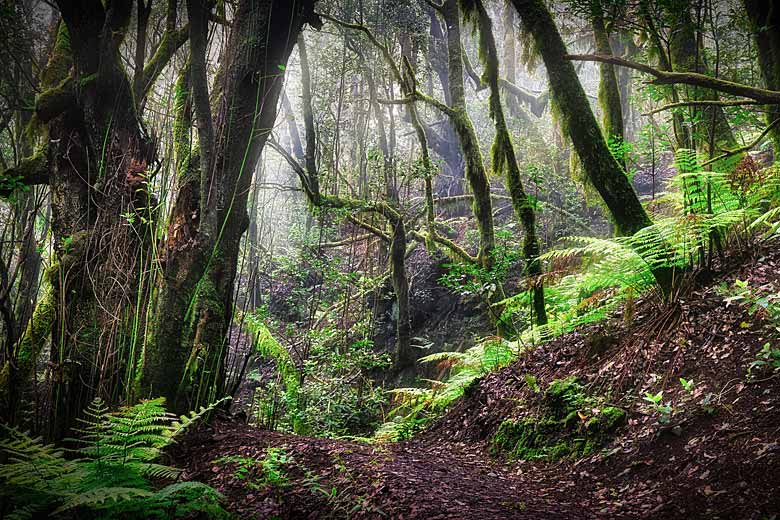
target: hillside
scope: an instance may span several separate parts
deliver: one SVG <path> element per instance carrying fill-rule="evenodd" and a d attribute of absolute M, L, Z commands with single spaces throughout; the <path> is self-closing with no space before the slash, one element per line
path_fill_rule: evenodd
<path fill-rule="evenodd" d="M 769 518 L 780 510 L 780 376 L 757 366 L 749 379 L 746 372 L 764 343 L 777 339 L 777 322 L 762 308 L 753 313 L 740 301 L 728 301 L 719 288 L 741 279 L 764 294 L 780 291 L 780 254 L 774 241 L 737 265 L 724 266 L 720 275 L 710 280 L 699 280 L 673 307 L 659 307 L 649 301 L 637 303 L 630 322 L 621 314 L 602 324 L 586 327 L 536 348 L 513 364 L 483 378 L 438 421 L 410 442 L 379 444 L 310 438 L 259 430 L 236 422 L 222 421 L 184 441 L 174 455 L 190 477 L 201 480 L 225 493 L 232 509 L 243 517 L 272 518 L 667 518 Z M 602 410 L 608 405 L 626 411 L 626 420 L 600 439 L 603 444 L 586 456 L 571 455 L 555 461 L 516 460 L 490 443 L 505 420 L 542 422 L 549 394 L 542 391 L 553 381 L 576 377 L 586 395 L 596 398 Z M 277 467 L 283 479 L 272 485 L 263 479 L 267 448 L 283 449 L 285 461 Z M 668 421 L 659 420 L 660 415 L 642 395 L 661 391 L 673 408 Z M 591 413 L 583 407 L 577 424 L 552 441 L 577 442 Z M 539 391 L 530 388 L 525 374 L 534 374 Z M 679 381 L 681 377 L 694 383 L 687 391 Z M 626 396 L 613 403 L 609 396 Z"/>

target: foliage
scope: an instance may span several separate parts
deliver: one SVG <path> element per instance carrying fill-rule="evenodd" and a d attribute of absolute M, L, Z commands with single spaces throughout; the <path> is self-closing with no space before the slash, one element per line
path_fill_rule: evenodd
<path fill-rule="evenodd" d="M 396 406 L 389 414 L 393 419 L 385 423 L 375 433 L 376 439 L 397 441 L 410 438 L 446 408 L 451 403 L 465 394 L 484 375 L 509 364 L 516 359 L 519 353 L 515 344 L 498 337 L 488 337 L 464 352 L 442 352 L 423 357 L 418 361 L 422 363 L 439 363 L 439 368 L 449 368 L 449 377 L 443 381 L 428 381 L 430 388 L 402 388 L 391 390 Z"/>
<path fill-rule="evenodd" d="M 441 353 L 419 360 L 445 362 L 452 366 L 447 380 L 431 381 L 428 389 L 399 389 L 392 391 L 400 405 L 390 413 L 396 417 L 378 430 L 377 437 L 385 439 L 404 439 L 414 434 L 455 399 L 462 396 L 471 383 L 489 371 L 488 366 L 499 367 L 511 361 L 528 346 L 548 341 L 579 326 L 604 319 L 622 303 L 630 304 L 636 297 L 658 289 L 653 270 L 670 269 L 677 287 L 685 273 L 714 246 L 713 236 L 722 241 L 734 233 L 746 244 L 753 229 L 760 225 L 772 225 L 780 216 L 776 205 L 780 203 L 780 185 L 775 167 L 760 174 L 733 173 L 729 175 L 703 171 L 694 152 L 682 149 L 677 154 L 678 175 L 672 181 L 673 190 L 664 195 L 660 202 L 671 210 L 672 216 L 656 218 L 655 223 L 628 237 L 602 238 L 579 236 L 564 238 L 570 247 L 548 251 L 540 258 L 552 266 L 563 265 L 576 266 L 569 274 L 552 273 L 558 282 L 546 284 L 545 295 L 550 321 L 545 325 L 526 328 L 514 342 L 491 338 L 464 353 Z M 466 294 L 484 292 L 506 275 L 508 265 L 518 257 L 517 249 L 507 245 L 496 248 L 496 269 L 489 271 L 454 263 L 441 281 L 452 289 Z M 528 293 L 520 292 L 496 304 L 504 307 L 505 315 L 520 315 L 528 308 Z M 672 411 L 671 406 L 662 402 L 660 394 L 647 394 L 644 399 L 651 403 L 661 422 L 668 421 Z M 776 312 L 780 324 L 780 306 L 772 306 L 774 295 L 756 299 L 753 304 L 771 314 Z M 488 362 L 496 354 L 495 345 L 501 345 L 506 357 L 495 363 Z M 747 298 L 743 291 L 738 297 Z"/>
<path fill-rule="evenodd" d="M 247 316 L 249 329 L 255 331 L 255 348 L 259 355 L 275 360 L 279 380 L 270 382 L 256 389 L 253 405 L 256 419 L 263 426 L 301 433 L 331 436 L 341 436 L 369 433 L 375 425 L 385 400 L 381 388 L 372 382 L 369 375 L 390 366 L 389 356 L 376 352 L 371 341 L 367 339 L 366 322 L 356 322 L 344 338 L 340 338 L 335 328 L 327 327 L 322 331 L 310 333 L 306 339 L 308 346 L 308 356 L 298 367 L 287 349 L 274 338 L 265 324 L 255 316 Z M 339 339 L 349 343 L 344 346 Z"/>
<path fill-rule="evenodd" d="M 482 295 L 486 300 L 503 285 L 510 269 L 521 257 L 521 251 L 510 244 L 511 232 L 503 230 L 496 232 L 497 245 L 490 253 L 492 258 L 491 267 L 487 268 L 473 263 L 458 262 L 446 263 L 443 267 L 448 270 L 439 280 L 442 285 L 461 295 Z"/>
<path fill-rule="evenodd" d="M 772 347 L 770 343 L 765 343 L 757 354 L 755 360 L 750 363 L 748 371 L 749 375 L 752 375 L 754 369 L 766 369 L 775 372 L 780 371 L 780 348 Z"/>
<path fill-rule="evenodd" d="M 658 422 L 661 424 L 666 424 L 670 421 L 673 410 L 670 402 L 663 403 L 663 392 L 661 391 L 654 394 L 650 392 L 646 392 L 643 398 L 643 400 L 651 404 L 652 409 L 658 416 Z"/>
<path fill-rule="evenodd" d="M 602 319 L 622 302 L 658 288 L 653 270 L 666 269 L 673 273 L 675 286 L 679 286 L 685 272 L 712 255 L 713 248 L 720 247 L 730 234 L 736 236 L 743 245 L 748 243 L 753 229 L 775 222 L 780 215 L 775 205 L 780 203 L 780 183 L 775 168 L 770 168 L 761 175 L 746 176 L 702 171 L 694 152 L 682 149 L 677 154 L 678 175 L 673 178 L 671 186 L 676 188 L 663 196 L 659 203 L 667 206 L 674 215 L 656 218 L 654 224 L 641 230 L 632 236 L 611 238 L 566 237 L 569 247 L 549 251 L 540 257 L 552 266 L 572 264 L 575 259 L 580 259 L 577 271 L 560 276 L 556 284 L 548 284 L 545 294 L 550 322 L 546 325 L 527 330 L 522 336 L 523 341 L 535 343 L 549 340 L 578 326 Z M 509 297 L 503 302 L 508 312 L 521 312 L 527 298 L 523 293 Z"/>
<path fill-rule="evenodd" d="M 219 504 L 221 496 L 209 486 L 196 482 L 175 482 L 157 490 L 155 483 L 178 480 L 180 470 L 156 462 L 163 448 L 168 445 L 191 424 L 216 405 L 202 409 L 200 413 L 182 417 L 182 422 L 174 422 L 174 418 L 164 410 L 162 398 L 144 401 L 111 414 L 101 399 L 96 398 L 85 411 L 74 459 L 66 457 L 64 450 L 44 443 L 41 437 L 33 438 L 15 428 L 3 427 L 7 437 L 0 441 L 0 447 L 8 456 L 8 462 L 0 468 L 0 478 L 3 484 L 0 494 L 4 503 L 10 505 L 13 518 L 53 517 L 136 518 L 182 518 L 196 512 L 216 518 L 227 518 L 227 514 Z"/>
<path fill-rule="evenodd" d="M 689 380 L 682 378 L 683 377 L 679 378 L 680 383 L 685 391 L 689 393 L 692 393 L 695 387 L 695 383 L 693 380 Z"/>
<path fill-rule="evenodd" d="M 246 486 L 251 489 L 261 489 L 269 486 L 279 488 L 286 487 L 289 483 L 288 477 L 283 466 L 291 463 L 292 459 L 283 448 L 267 448 L 265 457 L 261 460 L 250 457 L 233 455 L 221 457 L 212 463 L 219 465 L 233 465 L 233 479 L 246 481 Z"/>

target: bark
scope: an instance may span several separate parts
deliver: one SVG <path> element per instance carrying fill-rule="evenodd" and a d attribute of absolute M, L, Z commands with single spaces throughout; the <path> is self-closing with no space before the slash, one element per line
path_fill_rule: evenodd
<path fill-rule="evenodd" d="M 504 171 L 506 178 L 506 185 L 511 197 L 513 208 L 525 234 L 523 248 L 535 319 L 538 325 L 545 325 L 547 321 L 544 299 L 544 291 L 541 279 L 542 269 L 539 259 L 540 247 L 536 229 L 535 213 L 530 200 L 524 189 L 515 151 L 506 122 L 500 95 L 498 53 L 493 35 L 491 20 L 481 0 L 474 0 L 471 16 L 475 18 L 479 28 L 480 40 L 480 53 L 485 63 L 485 78 L 490 90 L 490 114 L 495 123 L 496 135 L 492 152 L 492 165 L 495 173 Z"/>
<path fill-rule="evenodd" d="M 40 129 L 49 144 L 46 152 L 51 192 L 52 235 L 56 260 L 51 275 L 55 315 L 51 325 L 52 341 L 50 370 L 52 413 L 49 435 L 56 438 L 64 436 L 75 419 L 96 394 L 113 403 L 121 397 L 121 378 L 126 368 L 123 354 L 131 323 L 144 309 L 136 306 L 141 291 L 140 274 L 146 271 L 151 234 L 151 204 L 144 174 L 155 159 L 153 147 L 138 118 L 130 84 L 121 62 L 119 48 L 130 20 L 132 3 L 114 2 L 106 10 L 101 2 L 83 0 L 74 2 L 59 2 L 62 19 L 55 45 L 41 79 L 42 93 L 35 104 L 38 120 L 47 124 Z M 67 84 L 74 85 L 71 102 L 41 117 L 46 94 Z"/>
<path fill-rule="evenodd" d="M 443 159 L 448 180 L 441 179 L 437 182 L 436 191 L 441 196 L 450 196 L 459 195 L 464 192 L 463 182 L 465 177 L 465 165 L 453 124 L 447 117 L 441 124 L 438 131 L 429 126 L 425 125 L 426 139 L 433 151 Z M 438 78 L 444 94 L 445 103 L 450 105 L 450 85 L 447 61 L 447 42 L 444 30 L 435 10 L 431 8 L 429 14 L 431 21 L 429 51 L 430 64 Z"/>
<path fill-rule="evenodd" d="M 494 227 L 489 183 L 476 133 L 467 111 L 465 98 L 459 14 L 456 0 L 448 0 L 443 4 L 442 13 L 447 29 L 448 68 L 450 105 L 451 110 L 448 114 L 455 130 L 465 162 L 465 175 L 474 196 L 472 206 L 480 236 L 479 250 L 477 256 L 481 264 L 486 267 L 492 265 L 492 252 L 495 246 Z"/>
<path fill-rule="evenodd" d="M 669 49 L 672 71 L 680 73 L 691 72 L 702 74 L 707 72 L 701 53 L 702 49 L 696 34 L 697 28 L 692 18 L 690 1 L 673 2 L 664 5 L 666 16 L 673 24 L 669 39 Z M 719 149 L 734 149 L 737 144 L 722 107 L 717 105 L 711 105 L 704 107 L 691 107 L 693 121 L 701 121 L 694 128 L 685 147 L 704 151 L 711 156 Z M 717 92 L 694 87 L 687 89 L 686 100 L 718 100 Z M 730 164 L 722 164 L 720 168 L 730 168 Z"/>
<path fill-rule="evenodd" d="M 607 147 L 572 64 L 567 59 L 566 47 L 549 12 L 541 0 L 512 0 L 525 28 L 532 36 L 546 67 L 554 101 L 559 109 L 563 125 L 571 140 L 589 180 L 597 190 L 606 204 L 619 234 L 629 235 L 651 224 L 651 222 L 621 167 L 610 153 Z"/>

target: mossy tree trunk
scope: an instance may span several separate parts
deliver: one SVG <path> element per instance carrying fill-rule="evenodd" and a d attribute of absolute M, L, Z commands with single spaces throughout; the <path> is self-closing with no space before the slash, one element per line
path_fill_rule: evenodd
<path fill-rule="evenodd" d="M 626 169 L 626 164 L 623 145 L 624 137 L 624 124 L 620 90 L 614 65 L 607 63 L 599 62 L 599 78 L 598 97 L 600 106 L 602 110 L 602 126 L 605 139 L 613 146 L 614 152 L 618 152 L 616 157 L 623 168 Z M 610 42 L 609 33 L 606 28 L 602 6 L 600 0 L 591 0 L 591 22 L 595 43 L 595 49 L 598 54 L 609 55 L 613 54 Z"/>
<path fill-rule="evenodd" d="M 396 322 L 396 349 L 393 361 L 395 370 L 401 370 L 413 366 L 417 359 L 411 343 L 412 330 L 411 325 L 408 277 L 406 271 L 405 262 L 407 243 L 406 229 L 403 217 L 399 214 L 397 218 L 390 219 L 392 230 L 389 257 L 393 290 L 396 300 L 397 311 Z M 398 207 L 399 201 L 397 188 L 392 181 L 394 177 L 391 173 L 393 168 L 392 155 L 384 121 L 384 113 L 378 101 L 377 87 L 369 69 L 366 76 L 368 85 L 372 109 L 376 118 L 380 147 L 383 157 L 383 166 L 385 185 L 386 198 L 394 207 Z M 304 92 L 304 104 L 311 104 L 311 92 Z M 363 64 L 367 69 L 367 65 L 363 59 Z M 303 38 L 298 44 L 303 45 Z"/>
<path fill-rule="evenodd" d="M 189 1 L 191 41 L 195 37 L 189 85 L 183 78 L 178 94 L 182 128 L 189 128 L 192 107 L 198 122 L 198 154 L 179 164 L 179 175 L 185 177 L 187 186 L 177 196 L 166 246 L 166 260 L 154 335 L 147 352 L 143 387 L 146 393 L 167 396 L 175 411 L 183 411 L 220 397 L 224 378 L 227 331 L 232 318 L 233 292 L 241 237 L 248 225 L 247 200 L 254 168 L 274 122 L 284 76 L 283 70 L 304 22 L 314 20 L 312 1 L 294 3 L 244 0 L 238 4 L 225 52 L 210 97 L 205 90 L 204 75 L 207 8 L 201 1 Z"/>
<path fill-rule="evenodd" d="M 542 0 L 511 0 L 521 18 L 521 23 L 530 35 L 546 67 L 554 102 L 559 112 L 563 129 L 569 136 L 589 181 L 598 191 L 608 210 L 615 225 L 617 233 L 621 235 L 631 235 L 652 223 L 623 169 L 610 152 L 597 123 L 571 61 L 566 59 L 567 50 L 551 14 Z M 657 268 L 653 272 L 663 292 L 667 294 L 672 290 L 673 271 L 667 268 Z"/>
<path fill-rule="evenodd" d="M 485 67 L 484 77 L 490 90 L 489 111 L 495 124 L 496 134 L 492 150 L 492 165 L 494 172 L 498 173 L 503 170 L 515 213 L 523 228 L 525 234 L 523 251 L 526 263 L 526 273 L 529 279 L 534 314 L 537 324 L 542 325 L 547 323 L 547 318 L 544 300 L 544 291 L 541 278 L 542 270 L 539 259 L 540 247 L 536 229 L 536 220 L 531 201 L 524 188 L 514 146 L 506 122 L 500 94 L 499 79 L 499 59 L 493 33 L 491 20 L 481 0 L 472 0 L 466 11 L 466 15 L 474 19 L 479 28 L 480 42 L 480 51 Z"/>
<path fill-rule="evenodd" d="M 477 136 L 467 110 L 463 77 L 463 64 L 459 14 L 457 0 L 446 0 L 441 11 L 447 29 L 448 81 L 451 112 L 448 114 L 456 132 L 465 164 L 465 174 L 473 196 L 472 208 L 476 219 L 480 237 L 479 248 L 477 258 L 484 267 L 491 267 L 493 260 L 493 251 L 495 247 L 495 238 L 489 182 Z"/>
<path fill-rule="evenodd" d="M 521 22 L 527 32 L 532 36 L 535 46 L 545 63 L 554 101 L 560 113 L 563 127 L 570 138 L 589 180 L 597 190 L 607 206 L 619 234 L 630 235 L 652 223 L 632 187 L 624 171 L 609 151 L 572 64 L 566 57 L 567 50 L 553 19 L 542 0 L 511 0 L 521 18 Z"/>
<path fill-rule="evenodd" d="M 656 24 L 657 15 L 651 11 L 651 7 L 648 0 L 641 0 L 639 3 L 639 11 L 643 20 L 650 39 L 651 46 L 651 50 L 657 57 L 659 70 L 672 72 L 672 67 L 666 47 L 662 39 Z M 678 148 L 689 148 L 692 146 L 690 140 L 690 133 L 686 127 L 682 113 L 679 111 L 672 111 L 672 121 L 676 144 Z M 668 90 L 667 100 L 672 103 L 677 103 L 680 101 L 677 85 L 669 85 Z"/>
<path fill-rule="evenodd" d="M 780 6 L 775 2 L 763 0 L 742 0 L 749 21 L 758 53 L 758 61 L 767 88 L 771 90 L 780 90 Z M 774 152 L 774 162 L 780 161 L 780 128 L 775 127 L 770 131 Z M 767 106 L 766 120 L 768 125 L 780 117 L 780 109 L 776 106 Z"/>
<path fill-rule="evenodd" d="M 689 0 L 663 3 L 666 20 L 673 25 L 669 38 L 669 53 L 671 70 L 675 72 L 685 72 L 708 73 L 703 54 L 703 48 L 697 36 L 697 26 L 691 14 L 692 5 Z M 686 148 L 697 149 L 715 157 L 720 149 L 736 149 L 738 145 L 722 107 L 714 105 L 703 107 L 690 107 L 691 131 Z M 719 96 L 716 92 L 698 87 L 687 86 L 684 90 L 686 100 L 694 101 L 718 100 Z M 740 160 L 741 154 L 713 165 L 715 171 L 727 171 Z"/>
<path fill-rule="evenodd" d="M 106 9 L 101 2 L 84 0 L 73 2 L 58 2 L 62 17 L 55 46 L 41 80 L 43 91 L 36 101 L 36 117 L 48 143 L 47 166 L 50 174 L 52 231 L 56 261 L 50 273 L 55 304 L 50 368 L 52 413 L 51 436 L 57 438 L 66 434 L 73 421 L 96 394 L 113 403 L 122 397 L 127 348 L 134 341 L 130 325 L 144 307 L 135 305 L 144 289 L 141 273 L 149 269 L 153 216 L 146 176 L 156 159 L 154 147 L 138 116 L 132 91 L 118 50 L 129 24 L 132 3 L 113 3 Z"/>
<path fill-rule="evenodd" d="M 464 190 L 463 182 L 465 175 L 464 171 L 465 165 L 454 126 L 448 118 L 440 127 L 439 132 L 427 125 L 424 125 L 427 140 L 432 150 L 441 157 L 444 162 L 445 167 L 444 171 L 446 178 L 437 182 L 436 191 L 441 196 L 453 196 L 463 194 Z M 447 52 L 447 41 L 444 29 L 434 9 L 429 7 L 429 14 L 431 22 L 430 30 L 429 57 L 430 64 L 438 79 L 444 94 L 445 103 L 450 104 L 450 91 Z"/>
<path fill-rule="evenodd" d="M 141 123 L 136 103 L 141 103 L 164 66 L 185 40 L 168 38 L 167 30 L 142 75 L 135 95 L 119 53 L 131 19 L 133 2 L 113 2 L 108 5 L 96 0 L 57 1 L 61 17 L 48 60 L 40 75 L 40 92 L 35 100 L 35 113 L 28 130 L 40 147 L 4 176 L 15 175 L 23 184 L 49 184 L 53 261 L 47 276 L 51 283 L 49 312 L 36 311 L 26 331 L 34 330 L 36 339 L 51 336 L 51 357 L 48 370 L 51 392 L 52 411 L 48 434 L 55 439 L 64 436 L 87 403 L 97 394 L 112 403 L 127 397 L 129 384 L 124 378 L 134 359 L 129 354 L 139 341 L 132 323 L 142 321 L 149 295 L 145 277 L 151 268 L 151 247 L 155 203 L 147 188 L 148 176 L 156 160 L 155 147 Z M 169 0 L 169 7 L 176 8 L 176 0 Z"/>

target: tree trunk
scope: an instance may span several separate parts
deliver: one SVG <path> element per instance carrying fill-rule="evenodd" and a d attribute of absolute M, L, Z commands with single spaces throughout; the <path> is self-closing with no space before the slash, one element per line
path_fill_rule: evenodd
<path fill-rule="evenodd" d="M 62 18 L 55 47 L 43 75 L 42 83 L 43 93 L 37 97 L 36 112 L 37 121 L 46 124 L 47 160 L 50 170 L 52 233 L 56 261 L 51 270 L 55 314 L 53 323 L 50 374 L 53 406 L 50 434 L 56 438 L 64 436 L 75 418 L 96 394 L 113 403 L 121 397 L 121 380 L 125 370 L 125 350 L 132 339 L 130 323 L 144 310 L 139 305 L 140 273 L 146 272 L 153 217 L 145 175 L 155 159 L 154 149 L 137 116 L 130 84 L 121 64 L 119 52 L 122 31 L 130 20 L 132 3 L 113 3 L 107 11 L 100 2 L 84 0 L 77 2 L 58 2 Z M 52 98 L 65 99 L 54 112 L 48 103 Z"/>
<path fill-rule="evenodd" d="M 613 147 L 613 152 L 618 151 L 617 158 L 621 166 L 625 171 L 626 167 L 623 144 L 624 139 L 623 118 L 621 99 L 615 68 L 612 64 L 600 62 L 599 67 L 599 79 L 598 98 L 603 114 L 602 120 L 604 137 Z M 610 43 L 609 34 L 606 29 L 600 0 L 592 0 L 591 7 L 591 20 L 594 36 L 596 53 L 604 55 L 613 55 Z"/>
<path fill-rule="evenodd" d="M 463 77 L 462 49 L 460 35 L 460 24 L 457 0 L 447 0 L 444 4 L 442 12 L 447 29 L 448 69 L 450 106 L 453 111 L 449 118 L 454 126 L 465 162 L 465 174 L 473 195 L 473 211 L 476 218 L 480 237 L 479 249 L 477 257 L 484 267 L 490 267 L 493 261 L 492 254 L 495 244 L 494 227 L 489 183 L 476 133 L 468 113 L 466 105 Z"/>
<path fill-rule="evenodd" d="M 671 67 L 673 72 L 687 72 L 706 73 L 708 69 L 705 65 L 701 47 L 696 35 L 697 28 L 692 18 L 690 0 L 664 5 L 666 16 L 671 23 L 673 28 L 670 34 L 669 45 Z M 717 155 L 717 150 L 737 148 L 738 144 L 731 130 L 722 107 L 715 105 L 704 107 L 691 107 L 692 120 L 701 122 L 694 125 L 692 134 L 686 147 L 703 151 L 711 156 Z M 719 96 L 716 92 L 698 87 L 686 87 L 686 99 L 694 101 L 718 100 Z M 714 165 L 715 171 L 730 171 L 741 158 L 741 153 Z M 705 128 L 705 133 L 699 130 Z"/>
<path fill-rule="evenodd" d="M 775 2 L 763 0 L 742 0 L 749 20 L 758 52 L 758 60 L 766 86 L 769 90 L 780 90 L 780 6 Z M 780 127 L 775 127 L 769 132 L 773 143 L 774 157 L 775 162 L 780 161 Z M 780 108 L 776 106 L 766 106 L 766 120 L 768 125 L 780 117 Z"/>
<path fill-rule="evenodd" d="M 535 214 L 529 198 L 524 189 L 515 151 L 506 122 L 500 95 L 499 78 L 499 60 L 490 18 L 481 0 L 474 0 L 473 5 L 473 12 L 466 12 L 470 16 L 476 18 L 480 36 L 480 53 L 485 63 L 485 75 L 490 91 L 490 114 L 495 123 L 496 135 L 492 151 L 492 166 L 495 173 L 505 171 L 507 188 L 510 194 L 514 211 L 524 230 L 524 253 L 534 314 L 537 324 L 542 325 L 547 324 L 543 285 L 541 279 L 542 270 L 539 259 L 540 247 L 536 231 Z"/>
<path fill-rule="evenodd" d="M 232 318 L 233 289 L 238 259 L 240 239 L 248 224 L 246 205 L 253 170 L 274 122 L 284 75 L 283 69 L 306 18 L 313 17 L 311 1 L 296 3 L 242 0 L 238 5 L 225 54 L 222 59 L 210 105 L 214 113 L 212 159 L 205 161 L 201 156 L 199 172 L 193 176 L 190 189 L 179 191 L 172 221 L 179 221 L 182 231 L 169 236 L 166 251 L 167 258 L 153 345 L 147 355 L 145 385 L 146 392 L 167 397 L 175 411 L 182 411 L 217 399 L 222 391 L 227 330 Z M 205 130 L 200 121 L 207 110 L 199 103 L 199 134 Z M 203 181 L 211 182 L 206 201 Z M 188 169 L 198 168 L 192 159 Z M 204 85 L 194 85 L 193 93 Z"/>
<path fill-rule="evenodd" d="M 424 124 L 427 140 L 431 148 L 444 162 L 445 169 L 448 179 L 438 181 L 435 186 L 438 196 L 456 196 L 464 193 L 463 181 L 465 176 L 464 170 L 465 166 L 453 123 L 447 118 L 439 127 L 439 132 Z M 431 7 L 429 14 L 431 20 L 429 52 L 430 64 L 437 76 L 445 96 L 445 103 L 449 105 L 451 101 L 447 54 L 447 41 L 441 24 L 435 10 Z"/>
<path fill-rule="evenodd" d="M 611 154 L 607 147 L 584 92 L 571 62 L 563 57 L 567 54 L 566 47 L 548 10 L 542 0 L 512 0 L 524 27 L 532 36 L 537 49 L 545 63 L 553 97 L 561 113 L 562 125 L 570 138 L 589 180 L 597 190 L 607 206 L 619 234 L 630 235 L 652 223 L 620 165 Z"/>

